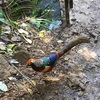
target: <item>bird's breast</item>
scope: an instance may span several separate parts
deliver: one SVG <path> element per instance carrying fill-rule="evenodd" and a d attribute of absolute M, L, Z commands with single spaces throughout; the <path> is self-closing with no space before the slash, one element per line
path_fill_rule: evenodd
<path fill-rule="evenodd" d="M 45 66 L 45 69 L 41 71 L 44 73 L 51 71 L 53 68 L 53 66 Z"/>

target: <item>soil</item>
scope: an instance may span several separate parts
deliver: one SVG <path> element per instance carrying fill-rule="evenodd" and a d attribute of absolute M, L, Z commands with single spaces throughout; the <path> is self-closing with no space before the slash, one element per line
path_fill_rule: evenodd
<path fill-rule="evenodd" d="M 48 38 L 53 37 L 53 40 L 49 42 L 45 43 L 44 43 L 42 39 L 40 39 L 34 38 L 32 47 L 30 49 L 29 53 L 34 57 L 40 58 L 42 56 L 54 51 L 58 50 L 68 43 L 69 40 L 78 36 L 85 36 L 90 38 L 90 43 L 86 43 L 78 45 L 72 49 L 62 57 L 59 59 L 54 68 L 51 72 L 45 74 L 41 73 L 38 73 L 34 71 L 30 68 L 26 68 L 26 66 L 21 64 L 18 68 L 27 76 L 31 79 L 35 81 L 37 85 L 32 87 L 32 86 L 17 73 L 18 74 L 14 76 L 19 76 L 13 81 L 5 80 L 6 83 L 10 91 L 6 92 L 1 92 L 0 90 L 0 100 L 100 100 L 100 1 L 98 0 L 74 0 L 74 4 L 73 9 L 70 10 L 70 16 L 71 22 L 70 20 L 71 26 L 69 27 L 64 27 L 61 31 L 57 33 L 56 30 L 51 34 L 48 33 Z M 65 1 L 61 0 L 61 6 L 64 11 L 64 2 Z M 29 87 L 31 88 L 30 92 L 28 89 L 27 92 L 25 87 Z M 35 50 L 35 49 L 32 48 L 36 46 L 39 48 Z M 97 40 L 95 41 L 96 37 L 97 35 Z"/>

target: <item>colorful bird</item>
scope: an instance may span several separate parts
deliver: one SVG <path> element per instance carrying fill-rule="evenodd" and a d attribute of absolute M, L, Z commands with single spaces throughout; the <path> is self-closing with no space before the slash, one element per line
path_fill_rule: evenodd
<path fill-rule="evenodd" d="M 47 72 L 51 71 L 54 67 L 57 60 L 61 57 L 72 48 L 77 45 L 81 43 L 88 43 L 89 41 L 90 40 L 86 37 L 83 36 L 76 38 L 72 40 L 65 46 L 60 50 L 58 52 L 54 53 L 52 53 L 39 59 L 31 58 L 27 61 L 27 65 L 32 67 L 35 71 L 40 72 L 46 73 Z"/>

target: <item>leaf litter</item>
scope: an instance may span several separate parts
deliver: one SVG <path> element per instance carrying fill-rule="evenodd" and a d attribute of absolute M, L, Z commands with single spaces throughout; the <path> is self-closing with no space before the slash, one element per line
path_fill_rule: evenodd
<path fill-rule="evenodd" d="M 4 81 L 8 83 L 7 84 L 9 90 L 8 94 L 4 92 L 0 91 L 0 99 L 2 99 L 6 96 L 9 98 L 13 97 L 13 100 L 17 99 L 19 100 L 25 98 L 23 99 L 30 100 L 37 99 L 37 98 L 41 100 L 58 100 L 62 99 L 67 100 L 76 100 L 78 99 L 83 100 L 87 99 L 94 100 L 98 100 L 99 98 L 99 94 L 100 88 L 99 84 L 100 72 L 100 68 L 95 65 L 99 65 L 100 56 L 92 57 L 93 58 L 89 57 L 94 55 L 94 54 L 99 55 L 99 53 L 100 47 L 99 43 L 100 45 L 100 39 L 98 35 L 98 41 L 95 45 L 94 40 L 94 39 L 91 35 L 86 29 L 92 30 L 91 31 L 91 32 L 100 34 L 98 27 L 99 29 L 98 18 L 98 11 L 96 15 L 96 17 L 92 15 L 94 14 L 95 16 L 95 9 L 97 9 L 99 3 L 100 5 L 99 1 L 89 0 L 81 0 L 79 1 L 75 0 L 74 3 L 75 8 L 73 9 L 72 10 L 71 15 L 71 19 L 76 19 L 71 21 L 72 26 L 69 28 L 65 27 L 59 34 L 55 31 L 47 32 L 46 30 L 40 31 L 35 30 L 34 28 L 29 28 L 32 30 L 25 30 L 23 27 L 25 26 L 26 28 L 26 23 L 24 26 L 22 25 L 22 29 L 18 32 L 24 35 L 20 36 L 22 35 L 16 34 L 20 37 L 24 39 L 23 42 L 14 41 L 13 40 L 14 44 L 19 45 L 19 44 L 24 47 L 27 48 L 28 53 L 26 53 L 26 57 L 23 57 L 23 53 L 24 49 L 17 49 L 20 50 L 16 52 L 16 55 L 20 55 L 21 57 L 16 56 L 15 58 L 20 60 L 18 61 L 23 62 L 24 62 L 24 64 L 16 64 L 17 68 L 22 72 L 20 73 L 24 73 L 25 77 L 28 77 L 28 81 L 24 78 L 13 80 L 12 75 L 13 74 L 8 75 L 12 78 L 10 82 L 9 77 Z M 90 37 L 91 43 L 89 44 L 82 44 L 75 47 L 70 50 L 70 52 L 65 54 L 57 63 L 54 68 L 50 73 L 44 74 L 35 72 L 35 71 L 28 67 L 26 67 L 25 62 L 27 62 L 22 60 L 31 57 L 39 58 L 54 51 L 56 51 L 63 47 L 71 38 L 75 38 L 76 36 L 80 36 L 82 35 L 86 35 L 84 36 Z M 6 35 L 10 32 L 8 28 L 5 32 Z M 16 75 L 20 72 L 18 72 L 12 73 Z M 64 5 L 64 3 L 63 0 L 60 0 L 63 2 L 62 4 Z M 8 44 L 12 44 L 8 41 L 7 42 Z M 11 60 L 13 59 L 11 55 L 10 56 Z M 7 57 L 8 59 L 8 55 L 4 55 Z M 86 55 L 89 59 L 87 60 Z M 84 50 L 88 50 L 89 51 L 84 51 Z M 94 24 L 93 21 L 90 20 L 94 20 Z M 11 39 L 12 37 L 8 38 Z M 91 53 L 90 55 L 89 52 L 91 52 Z M 94 75 L 99 74 L 96 76 Z M 10 48 L 12 48 L 11 45 Z M 90 14 L 91 16 L 88 15 Z M 93 93 L 94 90 L 94 95 Z"/>

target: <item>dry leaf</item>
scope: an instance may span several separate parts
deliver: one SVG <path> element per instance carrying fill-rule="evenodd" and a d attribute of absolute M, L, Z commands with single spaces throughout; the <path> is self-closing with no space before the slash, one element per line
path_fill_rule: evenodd
<path fill-rule="evenodd" d="M 46 43 L 50 42 L 53 38 L 53 37 L 48 38 L 50 37 L 44 39 L 45 44 Z"/>
<path fill-rule="evenodd" d="M 33 93 L 32 89 L 28 88 L 27 87 L 27 91 L 31 94 Z"/>
<path fill-rule="evenodd" d="M 59 43 L 63 43 L 63 41 L 61 40 L 56 41 Z"/>
<path fill-rule="evenodd" d="M 18 29 L 19 34 L 20 33 L 23 33 L 27 35 L 30 34 L 28 32 L 22 29 Z"/>
<path fill-rule="evenodd" d="M 46 30 L 43 30 L 39 32 L 39 37 L 44 38 L 45 36 Z"/>
<path fill-rule="evenodd" d="M 33 80 L 31 81 L 34 86 L 36 86 L 36 82 Z"/>

